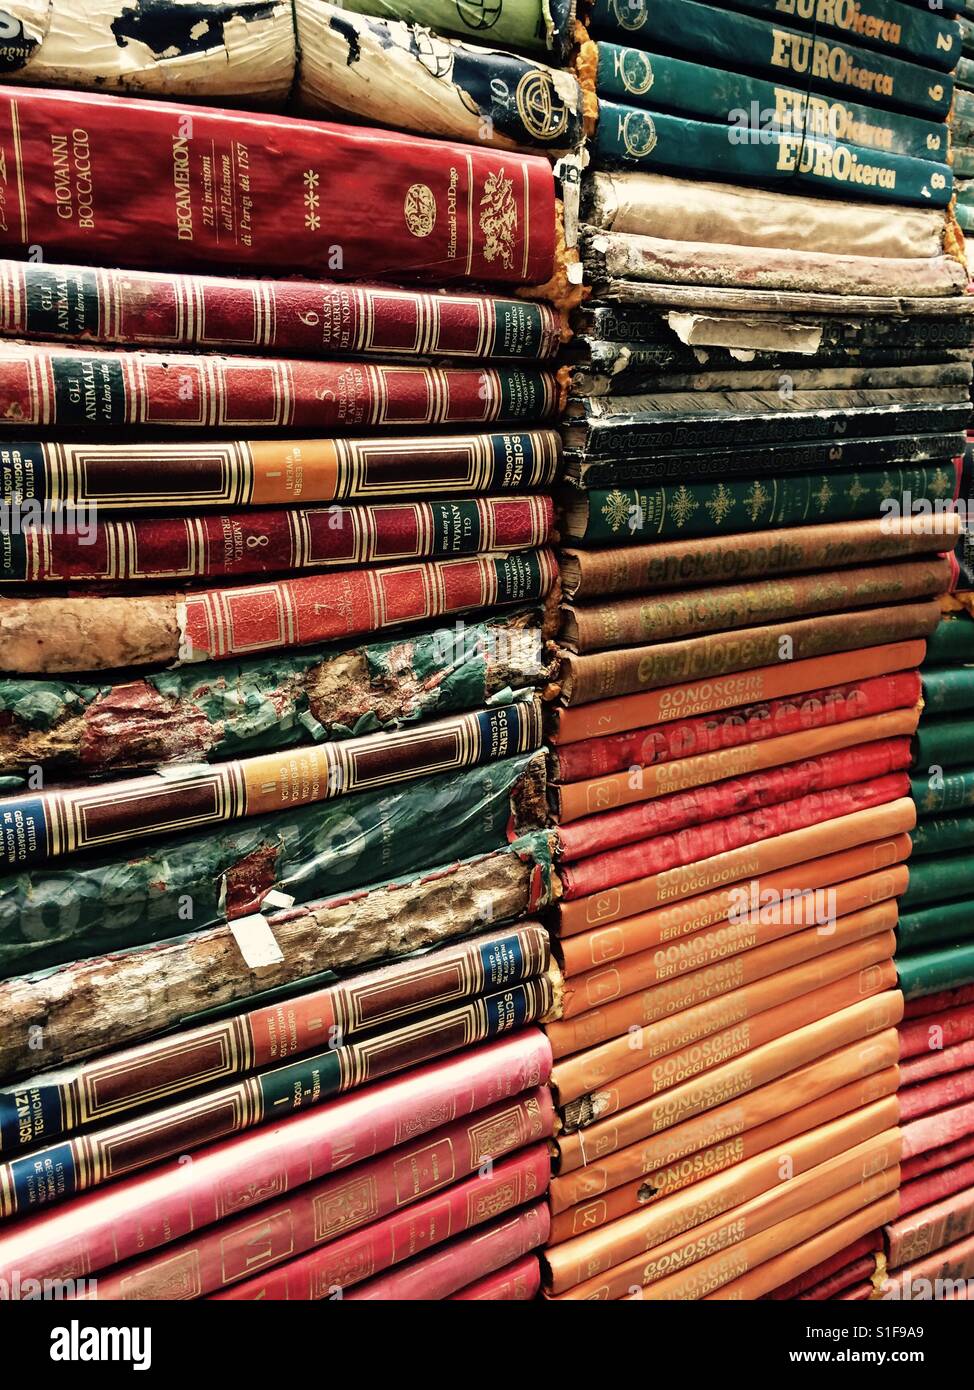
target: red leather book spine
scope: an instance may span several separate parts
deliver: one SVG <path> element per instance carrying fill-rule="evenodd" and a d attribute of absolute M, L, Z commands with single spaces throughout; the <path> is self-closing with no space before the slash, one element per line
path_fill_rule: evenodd
<path fill-rule="evenodd" d="M 901 1123 L 966 1102 L 974 1098 L 974 1067 L 944 1076 L 907 1088 L 899 1093 L 901 1116 Z"/>
<path fill-rule="evenodd" d="M 218 1300 L 273 1300 L 303 1301 L 341 1298 L 344 1290 L 373 1277 L 408 1258 L 422 1254 L 460 1232 L 465 1232 L 544 1195 L 550 1178 L 550 1159 L 547 1144 L 539 1144 L 494 1166 L 488 1175 L 478 1175 L 456 1184 L 445 1191 L 287 1263 L 262 1276 L 242 1282 L 212 1296 Z"/>
<path fill-rule="evenodd" d="M 952 1047 L 938 1049 L 901 1061 L 901 1083 L 905 1088 L 937 1076 L 974 1067 L 974 1038 Z"/>
<path fill-rule="evenodd" d="M 540 1291 L 541 1283 L 540 1261 L 536 1255 L 528 1255 L 482 1279 L 477 1280 L 449 1296 L 450 1301 L 529 1301 L 535 1298 Z"/>
<path fill-rule="evenodd" d="M 899 1031 L 901 1059 L 912 1058 L 928 1052 L 932 1049 L 945 1049 L 974 1038 L 974 1004 L 927 1014 L 917 1019 L 904 1022 Z"/>
<path fill-rule="evenodd" d="M 901 1165 L 901 1181 L 904 1186 L 927 1173 L 955 1166 L 974 1156 L 974 1131 L 954 1143 L 948 1144 L 917 1154 Z M 904 1128 L 904 1133 L 913 1126 L 908 1126 Z"/>
<path fill-rule="evenodd" d="M 147 272 L 0 260 L 0 333 L 14 337 L 91 343 L 226 349 L 236 352 L 277 351 L 309 356 L 363 354 L 546 359 L 555 354 L 562 336 L 559 315 L 547 304 L 461 292 L 442 294 L 408 289 L 293 280 L 243 279 Z"/>
<path fill-rule="evenodd" d="M 879 777 L 869 783 L 829 790 L 654 839 L 644 841 L 573 863 L 560 871 L 564 899 L 571 900 L 681 865 L 688 864 L 775 836 L 825 822 L 871 807 L 884 805 L 909 793 L 909 778 L 904 771 Z"/>
<path fill-rule="evenodd" d="M 963 1187 L 946 1196 L 888 1224 L 885 1231 L 888 1267 L 892 1269 L 941 1249 L 970 1234 L 974 1226 L 974 1187 Z M 922 1179 L 921 1183 L 930 1183 L 930 1179 Z"/>
<path fill-rule="evenodd" d="M 199 577 L 229 577 L 328 567 L 398 562 L 415 558 L 537 548 L 550 542 L 553 530 L 553 503 L 546 495 L 425 502 L 376 504 L 371 506 L 268 510 L 176 518 L 100 520 L 91 535 L 45 528 L 26 530 L 14 554 L 0 558 L 0 581 L 100 582 L 166 580 L 177 583 Z"/>
<path fill-rule="evenodd" d="M 238 436 L 254 430 L 301 429 L 346 432 L 385 428 L 405 431 L 433 425 L 546 420 L 557 411 L 561 393 L 553 372 L 516 366 L 440 368 L 416 364 L 385 364 L 95 350 L 4 343 L 0 348 L 0 401 L 5 421 L 16 421 L 18 430 L 33 432 L 55 426 L 85 430 L 182 428 L 234 431 Z"/>
<path fill-rule="evenodd" d="M 553 552 L 544 550 L 501 557 L 490 556 L 318 575 L 272 583 L 200 591 L 186 596 L 181 633 L 181 660 L 202 661 L 269 650 L 285 645 L 300 646 L 347 637 L 471 609 L 489 608 L 546 597 L 555 582 L 558 570 Z"/>
<path fill-rule="evenodd" d="M 661 836 L 815 793 L 878 777 L 909 767 L 912 759 L 910 738 L 882 739 L 855 748 L 838 750 L 769 770 L 741 776 L 588 817 L 558 829 L 559 857 L 567 862 L 635 842 Z"/>
<path fill-rule="evenodd" d="M 454 1241 L 442 1249 L 411 1261 L 402 1267 L 364 1282 L 349 1290 L 345 1297 L 354 1300 L 381 1301 L 437 1301 L 445 1299 L 458 1290 L 512 1263 L 545 1243 L 550 1225 L 547 1203 L 539 1202 L 510 1217 L 500 1219 L 481 1231 Z"/>
<path fill-rule="evenodd" d="M 904 672 L 749 705 L 722 712 L 559 746 L 556 752 L 557 780 L 568 783 L 594 778 L 636 766 L 645 767 L 826 726 L 915 705 L 921 693 L 919 672 Z"/>
<path fill-rule="evenodd" d="M 974 1102 L 967 1102 L 936 1112 L 924 1113 L 911 1122 L 903 1123 L 901 1119 L 904 1140 L 903 1147 L 903 1158 L 908 1159 L 918 1155 L 938 1151 L 963 1139 L 974 1131 Z"/>
<path fill-rule="evenodd" d="M 547 159 L 334 123 L 79 93 L 5 88 L 0 95 L 0 150 L 7 170 L 0 244 L 21 260 L 38 244 L 52 260 L 115 265 L 247 266 L 356 279 L 416 277 L 436 285 L 452 280 L 541 284 L 553 274 L 556 230 L 554 177 Z"/>
<path fill-rule="evenodd" d="M 233 1285 L 318 1246 L 352 1248 L 345 1238 L 358 1228 L 387 1217 L 397 1221 L 401 1211 L 514 1152 L 549 1137 L 553 1127 L 553 1107 L 547 1087 L 524 1093 L 512 1102 L 494 1106 L 467 1119 L 403 1145 L 344 1173 L 300 1188 L 262 1206 L 256 1216 L 250 1213 L 229 1219 L 147 1257 L 106 1272 L 98 1278 L 97 1296 L 100 1300 L 191 1299 Z"/>
<path fill-rule="evenodd" d="M 908 1002 L 904 1015 L 906 1019 L 925 1017 L 930 1014 L 956 1009 L 974 1003 L 974 982 L 935 994 L 920 997 Z"/>
<path fill-rule="evenodd" d="M 863 1237 L 769 1293 L 768 1298 L 776 1301 L 791 1300 L 842 1270 L 848 1265 L 862 1258 L 872 1258 L 882 1247 L 882 1234 L 877 1231 Z"/>
<path fill-rule="evenodd" d="M 22 1278 L 82 1277 L 167 1245 L 215 1222 L 226 1220 L 298 1187 L 402 1145 L 465 1116 L 547 1082 L 552 1063 L 550 1045 L 539 1029 L 529 1028 L 511 1036 L 409 1071 L 406 1075 L 378 1083 L 272 1125 L 209 1146 L 186 1164 L 169 1161 L 150 1173 L 137 1175 L 0 1229 L 0 1277 L 9 1278 L 19 1269 Z"/>
<path fill-rule="evenodd" d="M 851 1298 L 857 1301 L 869 1297 L 873 1293 L 872 1276 L 876 1273 L 877 1265 L 875 1254 L 863 1256 L 840 1269 L 828 1278 L 814 1285 L 797 1297 L 809 1301 L 825 1301 L 837 1298 Z M 778 1292 L 774 1291 L 769 1297 L 778 1298 Z M 842 1252 L 838 1258 L 842 1258 L 846 1252 Z"/>
<path fill-rule="evenodd" d="M 901 1176 L 900 1201 L 900 1215 L 904 1217 L 940 1202 L 946 1198 L 967 1188 L 974 1188 L 974 1160 L 968 1159 L 904 1183 Z"/>

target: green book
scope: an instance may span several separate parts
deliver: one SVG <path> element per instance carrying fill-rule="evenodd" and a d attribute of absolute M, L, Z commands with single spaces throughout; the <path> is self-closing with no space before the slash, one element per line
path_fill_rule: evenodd
<path fill-rule="evenodd" d="M 958 202 L 955 208 L 955 211 L 959 225 L 963 231 L 974 233 L 974 207 L 965 203 Z"/>
<path fill-rule="evenodd" d="M 953 150 L 953 170 L 956 177 L 974 178 L 974 142 L 970 145 L 956 145 Z"/>
<path fill-rule="evenodd" d="M 937 719 L 923 719 L 914 740 L 914 766 L 925 771 L 933 767 L 956 767 L 969 764 L 974 756 L 974 716 L 963 717 L 958 714 Z"/>
<path fill-rule="evenodd" d="M 953 81 L 947 74 L 823 35 L 818 37 L 796 28 L 688 0 L 594 0 L 589 23 L 593 34 L 633 43 L 653 51 L 671 52 L 718 67 L 770 75 L 802 89 L 830 92 L 882 107 L 900 108 L 943 120 L 951 108 Z"/>
<path fill-rule="evenodd" d="M 909 883 L 906 891 L 900 898 L 901 910 L 911 910 L 963 897 L 974 897 L 974 848 L 941 858 L 927 857 L 909 865 Z"/>
<path fill-rule="evenodd" d="M 945 615 L 927 644 L 924 668 L 941 665 L 953 665 L 961 663 L 974 663 L 974 619 L 965 611 Z"/>
<path fill-rule="evenodd" d="M 955 946 L 896 958 L 896 965 L 900 987 L 907 999 L 924 996 L 960 986 L 974 981 L 974 944 L 966 942 Z"/>
<path fill-rule="evenodd" d="M 751 131 L 803 132 L 857 146 L 944 163 L 949 142 L 946 124 L 871 107 L 824 94 L 815 94 L 739 72 L 733 72 L 602 41 L 597 46 L 596 90 L 599 98 L 626 105 L 645 106 L 719 124 L 724 129 L 745 124 Z"/>
<path fill-rule="evenodd" d="M 342 8 L 358 13 L 411 23 L 433 31 L 431 39 L 439 32 L 502 48 L 506 46 L 530 53 L 554 55 L 560 65 L 566 65 L 573 41 L 576 0 L 343 0 Z M 435 51 L 430 47 L 430 61 L 434 61 Z"/>
<path fill-rule="evenodd" d="M 944 854 L 974 846 L 974 813 L 923 817 L 918 821 L 914 830 L 910 832 L 914 857 L 935 854 Z"/>
<path fill-rule="evenodd" d="M 573 497 L 565 507 L 563 533 L 569 539 L 604 544 L 627 544 L 659 538 L 713 536 L 779 527 L 879 517 L 886 499 L 909 492 L 915 498 L 935 499 L 952 495 L 952 480 L 943 468 L 935 467 L 771 477 L 592 491 Z"/>
<path fill-rule="evenodd" d="M 953 177 L 951 166 L 841 143 L 802 133 L 753 132 L 747 127 L 702 122 L 632 106 L 599 101 L 598 126 L 592 142 L 593 162 L 599 168 L 619 167 L 763 183 L 786 191 L 807 190 L 837 194 L 848 200 L 881 201 L 928 207 L 946 207 L 952 195 Z"/>
<path fill-rule="evenodd" d="M 816 36 L 835 37 L 948 72 L 953 70 L 961 53 L 961 32 L 958 23 L 934 13 L 932 7 L 925 12 L 909 9 L 898 0 L 857 0 L 856 4 L 832 0 L 722 0 L 722 7 L 742 10 L 766 17 L 769 21 L 812 30 Z"/>
<path fill-rule="evenodd" d="M 974 937 L 974 899 L 965 898 L 959 901 L 939 904 L 934 907 L 901 914 L 897 926 L 897 954 L 926 949 L 933 945 L 963 942 L 967 938 Z"/>
<path fill-rule="evenodd" d="M 974 664 L 953 668 L 949 667 L 924 669 L 922 673 L 922 691 L 924 703 L 924 723 L 929 716 L 960 711 L 974 710 Z M 974 757 L 974 747 L 970 753 Z"/>
<path fill-rule="evenodd" d="M 946 771 L 943 776 L 933 775 L 927 770 L 910 778 L 910 795 L 916 805 L 920 817 L 974 807 L 974 768 Z"/>

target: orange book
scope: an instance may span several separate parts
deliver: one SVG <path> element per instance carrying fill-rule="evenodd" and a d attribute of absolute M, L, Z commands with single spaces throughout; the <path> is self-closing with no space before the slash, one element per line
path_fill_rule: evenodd
<path fill-rule="evenodd" d="M 777 923 L 769 925 L 766 939 L 759 921 L 737 922 L 622 958 L 617 963 L 565 979 L 559 1017 L 566 1021 L 653 987 L 691 976 L 701 970 L 731 964 L 742 972 L 740 984 L 761 976 L 749 972 L 759 969 L 765 961 L 772 962 L 766 974 L 777 968 L 776 960 L 789 965 L 808 956 L 799 952 L 797 941 L 810 942 L 809 931 L 820 940 L 820 954 L 841 940 L 857 939 L 878 930 L 895 928 L 898 918 L 897 900 L 892 894 L 875 900 L 875 905 L 858 912 L 838 915 L 838 902 L 823 894 L 805 902 L 806 921 L 794 923 L 789 932 Z"/>
<path fill-rule="evenodd" d="M 585 1239 L 593 1249 L 594 1261 L 612 1261 L 596 1275 L 562 1289 L 560 1297 L 576 1300 L 614 1300 L 626 1295 L 634 1286 L 649 1286 L 665 1281 L 679 1287 L 678 1273 L 702 1261 L 712 1260 L 717 1269 L 721 1252 L 735 1250 L 744 1242 L 798 1216 L 815 1205 L 860 1186 L 872 1193 L 871 1180 L 898 1167 L 901 1145 L 899 1131 L 893 1127 L 848 1142 L 849 1122 L 844 1120 L 836 1130 L 831 1126 L 805 1137 L 807 1158 L 786 1182 L 763 1156 L 745 1177 L 734 1170 L 721 1176 L 718 1186 L 696 1207 L 685 1201 L 682 1222 L 671 1236 L 656 1239 L 655 1229 L 665 1229 L 665 1222 L 650 1226 L 629 1217 Z M 561 1247 L 544 1258 L 549 1269 L 566 1247 Z M 695 1213 L 710 1211 L 709 1219 L 690 1225 Z M 786 1154 L 783 1161 L 794 1163 L 793 1153 Z M 661 1217 L 662 1205 L 650 1214 Z"/>
<path fill-rule="evenodd" d="M 816 1220 L 806 1220 L 801 1223 L 793 1222 L 796 1237 L 781 1253 L 765 1257 L 764 1262 L 754 1269 L 750 1267 L 724 1283 L 707 1297 L 727 1301 L 752 1301 L 777 1288 L 879 1228 L 896 1214 L 899 1203 L 898 1193 L 894 1191 L 860 1209 L 842 1217 L 834 1215 L 824 1227 Z"/>
<path fill-rule="evenodd" d="M 695 681 L 632 695 L 612 698 L 573 708 L 556 708 L 551 711 L 550 742 L 568 743 L 707 713 L 740 705 L 802 693 L 837 682 L 845 683 L 920 666 L 925 658 L 926 641 L 916 639 L 864 648 Z"/>
<path fill-rule="evenodd" d="M 699 1150 L 695 1154 L 623 1184 L 552 1215 L 548 1246 L 554 1246 L 595 1230 L 630 1213 L 647 1212 L 670 1197 L 692 1187 L 695 1193 L 714 1177 L 731 1170 L 742 1175 L 746 1164 L 768 1152 L 774 1156 L 768 1160 L 779 1174 L 783 1160 L 793 1159 L 805 1136 L 839 1118 L 848 1118 L 854 1125 L 867 1124 L 867 1117 L 876 1117 L 875 1130 L 869 1123 L 868 1134 L 897 1126 L 899 1114 L 897 1097 L 898 1069 L 891 1067 L 845 1086 L 733 1138 Z M 576 1177 L 597 1177 L 595 1168 L 568 1177 Z M 633 1152 L 626 1149 L 612 1159 Z"/>
<path fill-rule="evenodd" d="M 880 937 L 835 955 L 847 958 L 834 963 L 826 959 L 797 967 L 812 983 L 790 999 L 617 1079 L 614 1084 L 591 1091 L 564 1106 L 560 1116 L 565 1132 L 586 1126 L 659 1095 L 803 1027 L 895 987 L 897 978 L 892 959 L 896 936 L 884 933 Z M 850 973 L 845 973 L 849 965 L 864 958 L 870 963 Z M 829 980 L 832 970 L 844 970 L 840 978 Z"/>
<path fill-rule="evenodd" d="M 903 996 L 897 989 L 864 1001 L 768 1043 L 689 1082 L 633 1106 L 576 1133 L 559 1135 L 556 1141 L 559 1171 L 567 1171 L 730 1101 L 735 1100 L 758 1087 L 848 1044 L 895 1026 L 903 1016 Z"/>
<path fill-rule="evenodd" d="M 916 806 L 908 796 L 897 800 L 793 831 L 594 893 L 557 906 L 560 936 L 584 930 L 713 890 L 720 886 L 759 876 L 882 838 L 910 831 L 916 824 Z"/>
<path fill-rule="evenodd" d="M 659 1058 L 677 1058 L 682 1050 L 704 1039 L 739 1026 L 746 1028 L 748 1020 L 842 977 L 887 961 L 895 950 L 895 936 L 888 921 L 881 921 L 882 908 L 841 920 L 835 926 L 847 929 L 825 937 L 816 928 L 786 940 L 795 948 L 795 956 L 782 967 L 758 968 L 755 978 L 724 995 L 642 1028 L 633 1025 L 604 1043 L 556 1062 L 550 1079 L 561 1105 L 630 1073 L 635 1073 L 656 1065 Z M 665 1071 L 675 1064 L 669 1060 L 661 1065 Z M 875 926 L 863 919 L 877 917 Z"/>
<path fill-rule="evenodd" d="M 563 823 L 725 779 L 734 778 L 884 738 L 912 735 L 916 730 L 921 709 L 917 706 L 751 743 L 643 768 L 631 769 L 580 782 L 553 785 L 557 820 Z"/>
<path fill-rule="evenodd" d="M 664 943 L 672 942 L 728 921 L 729 914 L 740 906 L 746 891 L 749 917 L 755 918 L 762 931 L 762 944 L 806 925 L 801 919 L 809 895 L 817 889 L 834 888 L 836 917 L 905 892 L 909 875 L 903 864 L 913 848 L 908 834 L 887 838 L 765 875 L 745 886 L 729 887 L 664 908 L 639 914 L 614 925 L 555 939 L 554 951 L 565 976 L 572 976 Z"/>

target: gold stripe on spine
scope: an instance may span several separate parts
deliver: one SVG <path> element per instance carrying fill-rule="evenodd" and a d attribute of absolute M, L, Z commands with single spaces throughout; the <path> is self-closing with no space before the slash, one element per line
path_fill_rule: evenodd
<path fill-rule="evenodd" d="M 10 105 L 11 127 L 13 143 L 22 240 L 25 246 L 29 243 L 28 213 L 25 192 L 24 175 L 18 101 L 11 98 Z"/>
<path fill-rule="evenodd" d="M 524 194 L 524 216 L 523 245 L 524 249 L 522 263 L 521 280 L 526 281 L 529 262 L 529 248 L 531 243 L 530 210 L 530 183 L 527 168 L 522 161 L 520 169 Z"/>
<path fill-rule="evenodd" d="M 465 273 L 468 278 L 471 274 L 474 246 L 474 227 L 473 196 L 474 174 L 471 154 L 467 153 L 465 157 L 467 168 L 467 251 L 465 269 Z"/>

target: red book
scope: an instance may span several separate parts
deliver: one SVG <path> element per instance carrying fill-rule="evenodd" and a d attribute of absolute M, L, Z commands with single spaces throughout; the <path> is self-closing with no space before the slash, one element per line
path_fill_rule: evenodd
<path fill-rule="evenodd" d="M 974 1103 L 967 1103 L 948 1107 L 936 1112 L 925 1113 L 911 1122 L 903 1123 L 902 1112 L 901 1119 L 903 1142 L 903 1159 L 907 1160 L 917 1155 L 940 1150 L 974 1133 Z"/>
<path fill-rule="evenodd" d="M 900 1213 L 903 1217 L 939 1202 L 951 1195 L 967 1188 L 974 1188 L 974 1159 L 969 1159 L 904 1183 L 901 1176 L 900 1201 Z"/>
<path fill-rule="evenodd" d="M 882 1233 L 877 1231 L 858 1240 L 772 1291 L 767 1297 L 775 1301 L 796 1299 L 802 1293 L 813 1288 L 822 1281 L 837 1273 L 862 1257 L 874 1256 L 882 1247 Z"/>
<path fill-rule="evenodd" d="M 885 1227 L 888 1268 L 893 1269 L 945 1247 L 961 1238 L 969 1235 L 974 1227 L 974 1187 L 967 1186 L 952 1192 L 938 1201 L 926 1205 L 909 1215 L 902 1216 Z"/>
<path fill-rule="evenodd" d="M 911 671 L 824 688 L 786 698 L 775 699 L 697 717 L 558 746 L 554 754 L 557 780 L 567 783 L 591 779 L 635 766 L 645 767 L 857 719 L 916 704 L 921 693 L 919 672 Z"/>
<path fill-rule="evenodd" d="M 556 230 L 554 174 L 547 159 L 328 122 L 97 95 L 8 87 L 0 90 L 0 151 L 6 171 L 0 245 L 19 259 L 28 259 L 31 246 L 43 246 L 45 259 L 94 264 L 153 266 L 247 266 L 358 279 L 415 277 L 434 284 L 457 279 L 515 284 L 544 282 L 553 275 Z"/>
<path fill-rule="evenodd" d="M 19 1270 L 21 1278 L 80 1278 L 164 1246 L 216 1222 L 223 1221 L 317 1179 L 413 1141 L 463 1117 L 546 1083 L 551 1071 L 551 1047 L 540 1030 L 531 1028 L 363 1089 L 275 1124 L 211 1145 L 193 1155 L 192 1163 L 166 1162 L 154 1169 L 0 1229 L 0 1277 L 9 1279 Z"/>
<path fill-rule="evenodd" d="M 904 1016 L 906 1020 L 965 1006 L 974 1002 L 974 982 L 948 990 L 907 1001 Z"/>
<path fill-rule="evenodd" d="M 441 1249 L 415 1259 L 399 1268 L 355 1286 L 344 1296 L 348 1299 L 378 1301 L 437 1301 L 445 1299 L 458 1290 L 512 1263 L 546 1242 L 550 1225 L 548 1205 L 540 1202 L 511 1217 L 502 1218 L 481 1231 L 453 1241 Z"/>
<path fill-rule="evenodd" d="M 900 1065 L 901 1086 L 906 1087 L 933 1077 L 974 1067 L 974 1039 L 970 1039 L 953 1047 L 933 1050 L 902 1061 Z"/>
<path fill-rule="evenodd" d="M 32 433 L 53 426 L 85 430 L 133 428 L 231 430 L 240 435 L 257 430 L 300 429 L 346 432 L 377 429 L 409 430 L 434 425 L 546 420 L 559 410 L 560 388 L 553 371 L 507 365 L 448 368 L 421 365 L 115 351 L 0 343 L 0 413 L 7 424 Z"/>
<path fill-rule="evenodd" d="M 871 1279 L 876 1272 L 877 1264 L 875 1254 L 870 1254 L 852 1262 L 798 1296 L 801 1300 L 824 1301 L 845 1296 L 851 1292 L 858 1300 L 863 1283 L 868 1289 L 867 1297 L 872 1293 L 873 1287 Z M 776 1299 L 780 1296 L 777 1291 L 771 1296 Z M 840 1259 L 848 1252 L 841 1252 Z"/>
<path fill-rule="evenodd" d="M 41 527 L 24 530 L 0 556 L 0 581 L 102 582 L 164 580 L 177 583 L 200 577 L 225 577 L 411 560 L 422 556 L 446 556 L 535 548 L 549 543 L 553 530 L 553 503 L 546 495 L 382 503 L 362 506 L 248 511 L 187 517 L 101 521 L 88 532 Z"/>
<path fill-rule="evenodd" d="M 475 1175 L 430 1198 L 287 1263 L 258 1278 L 247 1280 L 212 1296 L 216 1300 L 308 1301 L 342 1297 L 343 1291 L 439 1244 L 542 1196 L 548 1187 L 551 1167 L 548 1147 L 544 1142 L 492 1166 L 488 1173 Z"/>
<path fill-rule="evenodd" d="M 437 293 L 393 287 L 293 280 L 241 279 L 0 260 L 0 334 L 29 339 L 55 339 L 96 344 L 132 344 L 167 348 L 194 347 L 251 353 L 263 350 L 307 356 L 360 354 L 402 356 L 544 359 L 554 356 L 561 342 L 561 317 L 547 304 L 463 292 Z"/>
<path fill-rule="evenodd" d="M 924 1054 L 934 1049 L 950 1048 L 974 1037 L 974 1005 L 965 1005 L 936 1012 L 911 1020 L 905 1020 L 899 1029 L 900 1058 L 907 1059 Z"/>
<path fill-rule="evenodd" d="M 374 1249 L 371 1224 L 365 1244 L 348 1239 L 354 1230 L 385 1218 L 401 1221 L 400 1211 L 455 1183 L 514 1151 L 547 1138 L 552 1133 L 554 1112 L 548 1087 L 540 1087 L 403 1145 L 344 1173 L 300 1188 L 262 1206 L 258 1212 L 230 1218 L 144 1258 L 112 1269 L 97 1278 L 98 1300 L 191 1299 L 230 1286 L 325 1243 L 330 1250 Z M 423 1203 L 439 1218 L 440 1206 Z M 422 1227 L 424 1216 L 417 1207 L 416 1222 Z"/>
<path fill-rule="evenodd" d="M 974 1158 L 974 1129 L 962 1138 L 953 1143 L 939 1146 L 917 1154 L 901 1164 L 901 1182 L 904 1186 L 927 1173 L 959 1164 L 969 1158 Z M 908 1126 L 903 1130 L 904 1134 L 915 1126 Z M 923 1120 L 913 1123 L 922 1124 Z"/>
<path fill-rule="evenodd" d="M 564 899 L 570 900 L 614 886 L 802 828 L 819 824 L 874 806 L 883 805 L 908 794 L 910 780 L 905 772 L 879 777 L 869 783 L 822 792 L 645 841 L 580 860 L 560 870 Z"/>
<path fill-rule="evenodd" d="M 900 1090 L 898 1094 L 901 1118 L 901 1124 L 912 1119 L 974 1099 L 974 1067 L 953 1073 Z"/>
<path fill-rule="evenodd" d="M 508 1266 L 469 1285 L 448 1297 L 452 1300 L 463 1301 L 531 1301 L 540 1292 L 541 1281 L 540 1261 L 536 1255 L 528 1255 Z"/>
<path fill-rule="evenodd" d="M 660 836 L 826 790 L 876 778 L 910 766 L 912 758 L 910 738 L 881 739 L 853 748 L 843 749 L 774 768 L 659 797 L 649 801 L 594 815 L 558 828 L 559 856 L 564 861 L 570 861 L 649 838 Z"/>

